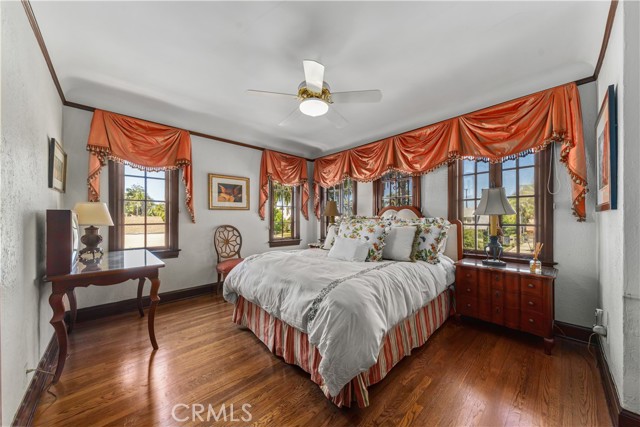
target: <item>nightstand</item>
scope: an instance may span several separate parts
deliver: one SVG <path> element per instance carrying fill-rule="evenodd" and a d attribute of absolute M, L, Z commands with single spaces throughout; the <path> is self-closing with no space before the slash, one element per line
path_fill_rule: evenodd
<path fill-rule="evenodd" d="M 456 262 L 456 318 L 461 315 L 475 318 L 539 336 L 544 338 L 544 352 L 549 355 L 554 344 L 553 332 L 554 318 L 554 282 L 558 272 L 555 268 L 543 267 L 540 274 L 531 273 L 528 264 L 507 263 L 507 267 L 495 267 L 482 265 L 482 260 L 465 258 Z"/>

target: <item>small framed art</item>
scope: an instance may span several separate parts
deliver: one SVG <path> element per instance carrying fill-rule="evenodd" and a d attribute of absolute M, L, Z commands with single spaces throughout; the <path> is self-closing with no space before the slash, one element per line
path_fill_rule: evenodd
<path fill-rule="evenodd" d="M 617 120 L 616 97 L 614 85 L 610 85 L 607 90 L 599 112 L 596 127 L 597 149 L 597 178 L 596 211 L 601 211 L 617 209 L 617 162 L 618 158 L 617 153 L 618 149 L 617 138 Z"/>
<path fill-rule="evenodd" d="M 48 187 L 63 193 L 65 192 L 66 186 L 67 156 L 59 142 L 55 139 L 51 138 L 49 146 L 49 162 Z"/>
<path fill-rule="evenodd" d="M 248 210 L 250 207 L 249 196 L 250 178 L 232 176 L 209 174 L 208 177 L 209 183 L 208 187 L 209 191 L 209 209 L 216 210 Z"/>

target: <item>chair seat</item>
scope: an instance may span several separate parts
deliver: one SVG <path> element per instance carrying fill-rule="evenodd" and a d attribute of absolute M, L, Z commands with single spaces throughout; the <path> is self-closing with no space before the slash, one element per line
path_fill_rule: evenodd
<path fill-rule="evenodd" d="M 226 275 L 230 272 L 233 268 L 244 260 L 244 258 L 236 258 L 234 259 L 230 259 L 222 261 L 221 262 L 217 264 L 216 270 L 220 273 Z"/>

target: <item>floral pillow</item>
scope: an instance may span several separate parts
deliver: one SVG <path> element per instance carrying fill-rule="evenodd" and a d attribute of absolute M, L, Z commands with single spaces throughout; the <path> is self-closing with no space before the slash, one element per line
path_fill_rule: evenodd
<path fill-rule="evenodd" d="M 365 218 L 352 218 L 347 220 L 342 221 L 339 229 L 338 236 L 346 238 L 363 240 L 370 244 L 369 252 L 365 261 L 373 262 L 382 260 L 382 254 L 387 232 L 387 223 L 379 219 Z"/>
<path fill-rule="evenodd" d="M 450 222 L 442 218 L 422 218 L 420 221 L 415 223 L 419 230 L 414 245 L 414 259 L 426 261 L 432 264 L 437 264 L 440 262 L 439 255 L 444 252 L 448 230 L 451 226 Z"/>

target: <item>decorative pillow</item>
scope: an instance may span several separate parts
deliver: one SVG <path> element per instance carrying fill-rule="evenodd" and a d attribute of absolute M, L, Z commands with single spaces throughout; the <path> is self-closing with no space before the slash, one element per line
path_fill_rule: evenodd
<path fill-rule="evenodd" d="M 390 228 L 385 239 L 385 245 L 383 249 L 383 258 L 400 261 L 416 261 L 412 256 L 413 255 L 414 243 L 417 237 L 418 229 L 416 226 L 399 226 Z"/>
<path fill-rule="evenodd" d="M 415 224 L 419 231 L 418 237 L 414 245 L 414 253 L 415 259 L 422 260 L 434 264 L 440 263 L 439 255 L 444 252 L 444 247 L 446 243 L 447 232 L 451 224 L 446 220 L 442 218 L 424 218 Z"/>
<path fill-rule="evenodd" d="M 338 259 L 347 261 L 364 262 L 368 255 L 371 244 L 362 240 L 358 239 L 344 238 L 339 236 L 335 238 L 335 242 L 327 255 L 330 258 Z"/>
<path fill-rule="evenodd" d="M 342 221 L 338 233 L 339 237 L 363 240 L 371 245 L 369 251 L 366 261 L 374 262 L 382 260 L 382 253 L 385 242 L 387 223 L 381 219 L 361 218 L 353 219 Z"/>
<path fill-rule="evenodd" d="M 335 239 L 337 235 L 337 229 L 338 227 L 334 224 L 333 224 L 328 227 L 323 247 L 322 248 L 326 250 L 330 250 L 334 244 Z"/>

